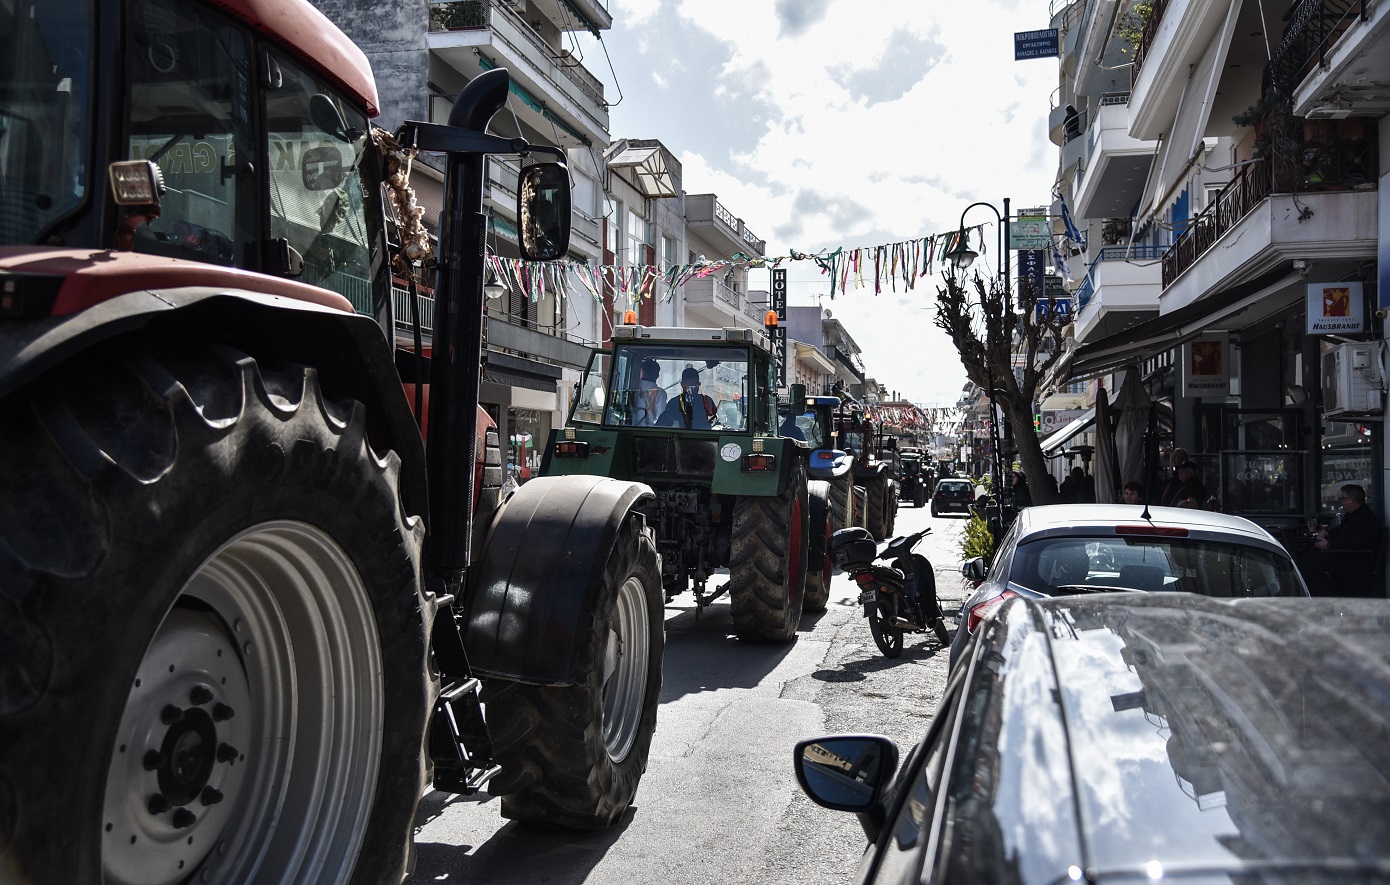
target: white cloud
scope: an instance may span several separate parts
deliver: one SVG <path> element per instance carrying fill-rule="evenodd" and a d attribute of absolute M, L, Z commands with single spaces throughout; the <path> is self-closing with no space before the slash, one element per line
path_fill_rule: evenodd
<path fill-rule="evenodd" d="M 612 111 L 613 135 L 660 139 L 682 159 L 687 192 L 712 192 L 768 244 L 768 254 L 878 245 L 954 230 L 967 204 L 1011 197 L 1015 207 L 1049 204 L 1057 150 L 1046 138 L 1046 119 L 1058 78 L 1056 61 L 1013 61 L 1012 33 L 1048 27 L 1046 4 L 1005 0 L 924 3 L 919 0 L 816 0 L 812 2 L 729 0 L 612 0 L 614 26 L 604 37 L 624 99 Z M 852 291 L 831 303 L 823 277 L 810 261 L 790 264 L 792 303 L 825 302 L 861 345 L 870 374 L 918 402 L 952 403 L 966 376 L 950 341 L 932 326 L 934 287 L 924 278 L 911 295 Z M 991 223 L 987 238 L 993 244 L 993 214 L 984 208 L 972 210 L 966 224 Z M 586 65 L 598 76 L 608 77 L 599 52 L 587 52 Z"/>

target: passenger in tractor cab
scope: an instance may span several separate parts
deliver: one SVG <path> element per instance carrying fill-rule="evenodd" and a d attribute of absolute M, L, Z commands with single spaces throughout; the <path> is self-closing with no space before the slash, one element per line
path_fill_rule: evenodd
<path fill-rule="evenodd" d="M 637 426 L 651 426 L 656 424 L 668 404 L 668 396 L 658 383 L 660 375 L 660 366 L 656 359 L 647 358 L 642 361 L 640 369 L 640 378 L 633 422 Z"/>
<path fill-rule="evenodd" d="M 657 422 L 658 426 L 687 428 L 688 429 L 712 429 L 715 422 L 716 410 L 714 402 L 709 396 L 700 392 L 700 379 L 698 370 L 689 366 L 682 371 L 681 384 L 682 392 L 680 396 L 669 403 Z"/>

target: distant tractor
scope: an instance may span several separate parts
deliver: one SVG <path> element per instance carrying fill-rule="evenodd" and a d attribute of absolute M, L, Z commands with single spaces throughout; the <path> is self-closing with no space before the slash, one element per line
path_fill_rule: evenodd
<path fill-rule="evenodd" d="M 901 448 L 898 452 L 898 461 L 897 480 L 899 484 L 899 500 L 911 502 L 914 507 L 924 507 L 931 492 L 932 478 L 932 469 L 921 451 L 915 448 Z"/>
<path fill-rule="evenodd" d="M 612 350 L 596 350 L 578 387 L 567 428 L 553 431 L 541 466 L 544 476 L 596 475 L 645 483 L 656 495 L 641 507 L 656 533 L 667 600 L 691 588 L 699 612 L 727 591 L 736 634 L 743 640 L 786 643 L 794 639 L 803 610 L 823 610 L 827 602 L 829 569 L 825 484 L 808 481 L 808 447 L 803 441 L 780 434 L 775 370 L 767 337 L 754 329 L 650 328 L 629 323 L 614 329 Z M 711 593 L 706 585 L 716 569 L 728 566 L 729 581 Z"/>
<path fill-rule="evenodd" d="M 857 401 L 845 400 L 835 415 L 835 429 L 841 446 L 853 457 L 855 484 L 865 489 L 863 525 L 877 542 L 881 542 L 892 536 L 897 508 L 897 492 L 890 463 L 878 457 L 879 441 L 876 432 L 876 424 Z"/>

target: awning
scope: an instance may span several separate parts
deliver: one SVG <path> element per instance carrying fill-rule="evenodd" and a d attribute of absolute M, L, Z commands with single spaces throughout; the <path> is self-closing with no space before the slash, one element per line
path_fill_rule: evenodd
<path fill-rule="evenodd" d="M 493 351 L 487 351 L 487 363 L 483 366 L 482 381 L 505 386 L 523 388 L 555 393 L 557 382 L 562 376 L 562 370 L 558 367 L 543 363 Z"/>
<path fill-rule="evenodd" d="M 607 163 L 610 168 L 631 168 L 637 179 L 638 188 L 647 198 L 664 198 L 677 196 L 678 190 L 672 172 L 667 166 L 660 148 L 647 146 L 645 147 L 630 147 L 620 152 Z"/>
<path fill-rule="evenodd" d="M 1072 352 L 1068 377 L 1073 381 L 1104 375 L 1128 365 L 1137 364 L 1176 347 L 1211 330 L 1245 328 L 1288 307 L 1302 296 L 1301 276 L 1281 267 L 1259 277 L 1094 342 L 1081 345 Z"/>
<path fill-rule="evenodd" d="M 1073 439 L 1091 427 L 1095 420 L 1096 408 L 1092 407 L 1070 423 L 1041 440 L 1041 447 L 1044 455 L 1050 457 L 1065 446 Z"/>

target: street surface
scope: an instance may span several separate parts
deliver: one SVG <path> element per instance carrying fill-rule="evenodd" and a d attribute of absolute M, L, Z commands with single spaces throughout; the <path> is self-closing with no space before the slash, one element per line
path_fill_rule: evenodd
<path fill-rule="evenodd" d="M 828 885 L 850 881 L 866 843 L 855 815 L 820 809 L 802 795 L 792 771 L 792 749 L 797 740 L 826 733 L 869 732 L 888 735 L 905 755 L 924 734 L 944 687 L 948 653 L 931 634 L 908 635 L 902 657 L 890 662 L 875 647 L 857 602 L 858 588 L 846 575 L 835 573 L 827 612 L 804 617 L 798 641 L 788 646 L 759 646 L 733 637 L 727 598 L 718 599 L 697 621 L 691 596 L 684 593 L 666 605 L 667 644 L 660 710 L 648 766 L 633 807 L 615 828 L 590 834 L 542 831 L 501 819 L 498 800 L 486 796 L 470 799 L 432 791 L 423 798 L 417 822 L 418 863 L 409 883 L 443 882 L 566 885 L 645 882 L 699 885 L 752 882 Z M 896 530 L 901 536 L 931 524 L 933 531 L 917 547 L 935 566 L 942 609 L 952 616 L 963 598 L 958 545 L 965 520 L 958 515 L 931 518 L 928 508 L 899 507 Z"/>

